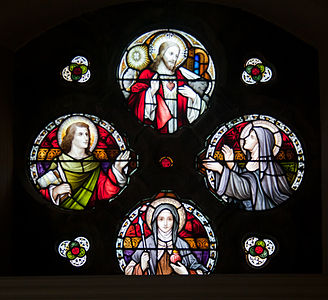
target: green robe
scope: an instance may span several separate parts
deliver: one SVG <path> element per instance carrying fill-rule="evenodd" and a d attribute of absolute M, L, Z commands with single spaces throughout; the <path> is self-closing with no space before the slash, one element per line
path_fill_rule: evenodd
<path fill-rule="evenodd" d="M 55 158 L 49 169 L 53 170 L 57 168 L 59 163 L 64 173 L 66 178 L 66 182 L 70 184 L 72 193 L 70 197 L 68 197 L 61 202 L 59 206 L 67 209 L 78 210 L 84 210 L 91 198 L 96 187 L 100 172 L 101 167 L 99 162 L 95 161 L 94 155 L 92 155 L 80 160 L 77 160 L 68 155 L 64 153 L 59 156 Z"/>

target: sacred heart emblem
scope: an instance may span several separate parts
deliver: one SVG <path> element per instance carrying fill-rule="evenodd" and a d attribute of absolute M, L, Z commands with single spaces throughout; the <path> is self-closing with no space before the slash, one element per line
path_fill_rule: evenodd
<path fill-rule="evenodd" d="M 171 81 L 169 81 L 166 85 L 169 90 L 172 91 L 174 88 L 175 87 L 175 83 Z"/>

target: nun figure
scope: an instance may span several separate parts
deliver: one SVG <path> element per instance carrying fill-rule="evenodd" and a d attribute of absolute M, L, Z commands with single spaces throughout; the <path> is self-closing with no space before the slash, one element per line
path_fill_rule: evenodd
<path fill-rule="evenodd" d="M 228 145 L 223 145 L 222 150 L 225 163 L 217 161 L 211 157 L 202 162 L 206 169 L 214 171 L 215 177 L 215 190 L 219 197 L 224 197 L 229 202 L 237 203 L 243 208 L 247 210 L 265 210 L 275 207 L 288 199 L 291 194 L 291 190 L 282 167 L 275 161 L 274 157 L 278 153 L 282 143 L 282 138 L 279 129 L 273 124 L 267 121 L 262 120 L 258 120 L 252 122 L 245 126 L 240 135 L 240 146 L 246 157 L 247 162 L 244 168 L 240 168 L 234 161 L 234 151 Z"/>
<path fill-rule="evenodd" d="M 132 259 L 125 269 L 125 275 L 165 275 L 176 274 L 180 275 L 197 274 L 204 274 L 208 270 L 201 264 L 197 260 L 190 250 L 188 243 L 178 236 L 178 232 L 184 227 L 186 216 L 184 208 L 180 202 L 172 198 L 159 198 L 151 203 L 148 208 L 146 214 L 147 223 L 153 233 L 143 241 L 141 240 L 135 252 L 132 256 Z"/>

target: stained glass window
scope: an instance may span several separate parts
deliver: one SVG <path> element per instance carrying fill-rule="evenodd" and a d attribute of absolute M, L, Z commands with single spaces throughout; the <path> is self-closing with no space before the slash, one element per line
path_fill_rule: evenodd
<path fill-rule="evenodd" d="M 134 255 L 143 244 L 139 220 L 143 220 L 145 240 L 157 233 L 147 223 L 147 210 L 155 198 L 143 200 L 163 190 L 172 190 L 183 199 L 171 196 L 180 203 L 190 220 L 178 234 L 202 269 L 202 273 L 321 273 L 322 220 L 321 185 L 320 118 L 318 88 L 317 52 L 308 45 L 266 22 L 241 11 L 208 4 L 176 1 L 165 7 L 161 4 L 112 6 L 65 23 L 44 34 L 16 52 L 15 95 L 13 114 L 13 152 L 14 166 L 11 180 L 13 187 L 12 208 L 13 220 L 11 258 L 21 257 L 21 248 L 15 245 L 24 245 L 24 260 L 13 259 L 7 275 L 70 275 L 75 274 L 122 275 Z M 260 255 L 264 247 L 244 249 L 245 238 L 271 239 L 280 251 L 268 257 L 264 270 L 252 267 L 246 260 Z M 77 126 L 90 137 L 81 143 L 83 151 L 72 151 L 63 146 L 69 122 L 75 123 L 74 118 L 89 126 Z M 243 184 L 233 189 L 238 195 L 230 193 L 228 186 L 216 172 L 204 168 L 203 161 L 212 158 Z M 157 91 L 156 101 L 160 99 L 162 87 L 162 101 L 150 102 L 149 107 L 137 106 L 138 88 L 152 84 Z M 83 253 L 73 242 L 79 236 L 87 237 L 91 245 L 84 265 L 76 269 L 70 262 Z M 199 95 L 186 109 L 174 108 L 187 89 Z M 184 261 L 182 250 L 171 248 L 164 261 L 178 265 Z M 251 135 L 265 153 L 252 158 L 248 139 Z M 155 61 L 163 65 L 145 83 L 142 76 L 151 74 Z M 58 253 L 58 246 L 63 240 L 72 242 L 71 246 L 64 244 L 65 258 Z M 176 67 L 172 74 L 163 74 L 164 65 Z M 122 173 L 114 169 L 117 162 L 126 163 Z M 210 228 L 215 240 L 215 247 L 211 250 L 210 233 Z M 130 223 L 124 236 L 119 235 L 126 222 Z M 130 21 L 121 26 L 118 20 L 121 16 Z M 85 74 L 91 75 L 87 82 L 80 82 Z M 186 265 L 189 274 L 199 270 Z M 262 149 L 263 135 L 269 150 Z M 196 18 L 189 13 L 193 11 L 202 11 Z M 228 148 L 233 150 L 233 160 L 224 156 L 232 152 Z M 230 163 L 239 169 L 241 173 L 229 168 Z M 118 156 L 128 150 L 128 158 Z M 160 59 L 172 52 L 173 58 Z M 242 75 L 253 85 L 243 83 Z M 22 76 L 22 65 L 29 75 Z M 132 210 L 137 210 L 137 216 L 132 218 Z M 63 189 L 54 191 L 61 184 Z M 47 76 L 39 75 L 46 70 Z"/>
<path fill-rule="evenodd" d="M 181 127 L 192 123 L 207 110 L 215 83 L 215 68 L 211 57 L 201 42 L 191 35 L 181 31 L 170 29 L 162 29 L 146 33 L 134 40 L 127 48 L 122 57 L 118 70 L 118 77 L 121 88 L 130 109 L 141 123 L 152 126 L 156 130 L 162 133 L 174 133 Z"/>
<path fill-rule="evenodd" d="M 217 258 L 217 241 L 213 230 L 207 218 L 192 204 L 177 199 L 175 195 L 171 193 L 159 193 L 154 199 L 143 201 L 137 208 L 132 211 L 124 221 L 119 232 L 116 244 L 117 251 L 116 252 L 121 270 L 127 275 L 169 275 L 174 274 L 183 275 L 196 274 L 200 275 L 212 273 L 215 267 Z"/>
<path fill-rule="evenodd" d="M 256 58 L 250 58 L 245 64 L 245 69 L 242 73 L 242 80 L 247 84 L 252 85 L 258 83 L 262 83 L 270 81 L 272 77 L 272 71 L 269 67 L 264 65 L 260 59 Z"/>
<path fill-rule="evenodd" d="M 244 249 L 247 263 L 252 267 L 255 268 L 261 268 L 268 264 L 272 256 L 272 255 L 276 254 L 277 250 L 277 246 L 275 244 L 272 240 L 267 238 L 259 239 L 259 238 L 255 236 L 250 236 L 252 237 L 247 238 L 244 243 Z"/>
<path fill-rule="evenodd" d="M 78 237 L 73 240 L 74 241 L 65 240 L 60 243 L 58 247 L 58 252 L 62 257 L 67 258 L 74 267 L 79 267 L 83 266 L 86 262 L 87 261 L 87 257 L 86 253 L 89 251 L 90 245 L 89 240 L 84 237 Z"/>
<path fill-rule="evenodd" d="M 209 139 L 205 159 L 203 164 L 206 169 L 206 177 L 209 188 L 222 202 L 234 204 L 245 210 L 253 211 L 273 208 L 285 202 L 295 190 L 299 188 L 304 174 L 305 160 L 301 143 L 292 130 L 280 121 L 270 116 L 253 114 L 244 116 L 233 120 L 219 127 L 213 136 Z"/>
<path fill-rule="evenodd" d="M 73 210 L 81 210 L 94 207 L 98 200 L 110 200 L 122 191 L 128 182 L 128 176 L 136 167 L 135 155 L 128 149 L 126 142 L 111 124 L 92 115 L 74 114 L 60 117 L 46 126 L 36 138 L 30 154 L 30 174 L 33 184 L 47 201 L 58 207 Z"/>
<path fill-rule="evenodd" d="M 89 67 L 89 62 L 85 57 L 81 56 L 75 56 L 71 61 L 70 65 L 67 66 L 63 69 L 61 74 L 63 78 L 67 81 L 71 82 L 75 81 L 80 83 L 84 83 L 88 81 L 90 79 L 91 73 Z"/>

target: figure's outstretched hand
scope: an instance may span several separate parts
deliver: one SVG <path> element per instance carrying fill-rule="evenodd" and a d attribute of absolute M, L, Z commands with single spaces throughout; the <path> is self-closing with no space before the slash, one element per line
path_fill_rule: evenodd
<path fill-rule="evenodd" d="M 148 252 L 144 251 L 142 255 L 141 256 L 141 263 L 140 261 L 142 271 L 144 272 L 145 270 L 149 268 L 149 263 L 150 257 Z"/>
<path fill-rule="evenodd" d="M 60 197 L 66 194 L 69 194 L 67 195 L 71 196 L 71 188 L 69 184 L 67 183 L 63 183 L 59 185 L 52 190 L 52 198 L 56 200 L 58 196 Z"/>
<path fill-rule="evenodd" d="M 151 93 L 153 97 L 158 90 L 159 88 L 159 85 L 158 74 L 156 73 L 152 78 L 150 82 Z"/>
<path fill-rule="evenodd" d="M 214 159 L 215 158 L 210 157 L 207 159 L 203 160 L 202 164 L 206 169 L 211 170 L 217 172 L 221 174 L 223 169 L 223 168 L 222 164 Z"/>
<path fill-rule="evenodd" d="M 197 95 L 195 91 L 193 89 L 186 85 L 183 85 L 178 88 L 179 93 L 183 95 L 185 97 L 190 98 L 194 101 L 196 99 Z"/>
<path fill-rule="evenodd" d="M 181 262 L 177 262 L 177 264 L 170 263 L 170 265 L 175 272 L 179 275 L 187 275 L 189 274 L 187 269 Z"/>
<path fill-rule="evenodd" d="M 232 169 L 234 165 L 234 153 L 233 149 L 226 145 L 223 145 L 222 150 L 224 157 L 225 160 L 229 169 Z"/>
<path fill-rule="evenodd" d="M 129 150 L 125 150 L 125 151 L 120 153 L 117 157 L 115 161 L 114 166 L 122 175 L 123 173 L 123 169 L 128 163 L 131 158 L 130 156 L 130 152 Z"/>

